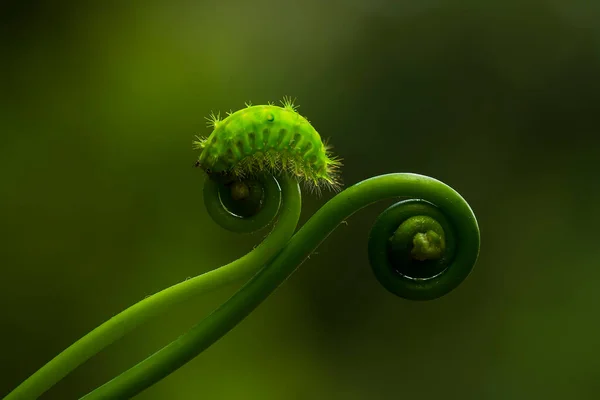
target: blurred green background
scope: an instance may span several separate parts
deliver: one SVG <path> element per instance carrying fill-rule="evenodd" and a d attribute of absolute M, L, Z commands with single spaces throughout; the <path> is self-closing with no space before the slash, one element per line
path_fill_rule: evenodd
<path fill-rule="evenodd" d="M 367 265 L 366 238 L 372 221 L 391 201 L 363 210 L 338 229 L 303 267 L 246 320 L 199 357 L 136 398 L 149 399 L 595 399 L 600 397 L 600 359 L 598 214 L 600 157 L 600 2 L 521 0 L 456 1 L 442 0 L 225 1 L 207 0 L 159 2 L 74 2 L 6 1 L 1 4 L 0 113 L 0 302 L 2 306 L 0 354 L 0 396 L 9 391 L 75 340 L 128 306 L 165 287 L 239 258 L 263 238 L 264 233 L 242 236 L 226 232 L 211 221 L 202 203 L 202 172 L 191 167 L 197 154 L 190 149 L 195 134 L 208 134 L 204 118 L 210 112 L 276 101 L 287 95 L 297 97 L 300 109 L 345 160 L 343 178 L 347 185 L 384 172 L 414 172 L 433 176 L 451 185 L 469 201 L 479 219 L 482 232 L 481 260 L 465 283 L 443 299 L 416 303 L 394 297 L 378 284 Z M 215 294 L 199 297 L 145 325 L 83 365 L 45 395 L 43 399 L 73 399 L 98 386 L 174 339 L 233 293 L 235 285 Z M 305 196 L 302 223 L 333 195 Z"/>

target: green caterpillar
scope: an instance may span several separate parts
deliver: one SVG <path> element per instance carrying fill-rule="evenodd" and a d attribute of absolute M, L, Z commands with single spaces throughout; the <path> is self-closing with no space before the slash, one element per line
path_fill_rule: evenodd
<path fill-rule="evenodd" d="M 339 169 L 342 164 L 341 159 L 330 152 L 330 147 L 322 141 L 320 136 L 308 120 L 297 112 L 297 107 L 289 97 L 284 97 L 281 108 L 273 104 L 253 106 L 247 103 L 246 108 L 233 112 L 229 112 L 227 118 L 221 119 L 219 114 L 210 114 L 208 126 L 214 128 L 209 137 L 199 137 L 193 142 L 194 148 L 202 150 L 196 164 L 208 174 L 218 174 L 238 179 L 265 171 L 273 173 L 287 172 L 307 184 L 308 188 L 317 189 L 327 187 L 332 190 L 339 191 L 341 184 L 339 177 Z"/>

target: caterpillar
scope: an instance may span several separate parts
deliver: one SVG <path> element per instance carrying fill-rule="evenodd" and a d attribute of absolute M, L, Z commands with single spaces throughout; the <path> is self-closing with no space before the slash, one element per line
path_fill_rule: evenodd
<path fill-rule="evenodd" d="M 193 149 L 202 150 L 195 165 L 203 169 L 209 176 L 214 174 L 239 179 L 264 171 L 275 173 L 287 172 L 306 184 L 307 188 L 319 190 L 322 186 L 338 192 L 341 186 L 339 175 L 342 159 L 332 154 L 329 145 L 323 142 L 319 134 L 307 119 L 297 112 L 298 107 L 290 97 L 284 97 L 279 107 L 270 102 L 266 105 L 254 105 L 246 102 L 246 107 L 235 112 L 228 112 L 226 118 L 221 119 L 220 114 L 212 114 L 207 118 L 209 127 L 214 129 L 208 137 L 197 137 L 193 144 Z"/>

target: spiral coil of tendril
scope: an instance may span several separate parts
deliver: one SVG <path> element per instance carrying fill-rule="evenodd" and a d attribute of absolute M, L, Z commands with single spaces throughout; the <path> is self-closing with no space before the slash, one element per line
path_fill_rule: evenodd
<path fill-rule="evenodd" d="M 128 321 L 132 327 L 147 319 L 147 308 L 164 308 L 189 291 L 207 290 L 243 277 L 252 277 L 238 292 L 190 330 L 148 358 L 87 395 L 85 399 L 119 399 L 132 397 L 181 367 L 232 329 L 284 282 L 336 227 L 357 211 L 377 201 L 396 198 L 407 198 L 387 208 L 376 220 L 369 234 L 368 247 L 369 260 L 375 276 L 386 289 L 398 296 L 414 300 L 431 300 L 449 293 L 469 275 L 479 255 L 480 238 L 477 220 L 468 203 L 452 188 L 433 178 L 415 174 L 396 173 L 374 177 L 358 183 L 339 193 L 325 204 L 294 234 L 300 216 L 301 198 L 298 182 L 286 174 L 276 177 L 264 174 L 241 181 L 228 182 L 213 177 L 206 180 L 204 188 L 204 203 L 209 214 L 216 223 L 227 230 L 243 233 L 254 232 L 269 225 L 277 218 L 272 230 L 265 240 L 250 253 L 230 264 L 159 292 L 153 304 L 140 302 L 118 316 L 115 323 Z M 65 356 L 51 365 L 23 387 L 40 394 L 59 379 L 102 348 L 98 345 L 78 348 L 67 348 L 78 357 L 70 360 Z M 106 345 L 126 332 L 123 327 L 112 329 L 108 320 L 103 339 Z M 52 379 L 47 376 L 69 361 L 69 368 L 64 368 Z M 22 398 L 12 394 L 5 399 Z"/>
<path fill-rule="evenodd" d="M 476 261 L 479 250 L 479 232 L 476 218 L 465 200 L 456 192 L 444 184 L 432 178 L 413 174 L 392 174 L 373 178 L 355 186 L 374 185 L 378 180 L 394 182 L 401 180 L 415 184 L 416 190 L 429 186 L 437 191 L 428 193 L 446 208 L 446 213 L 432 202 L 424 199 L 416 198 L 400 201 L 389 207 L 377 218 L 370 232 L 368 246 L 370 264 L 377 279 L 389 291 L 403 298 L 414 300 L 430 300 L 443 296 L 455 288 L 468 276 Z M 224 185 L 210 179 L 205 185 L 204 198 L 208 212 L 215 222 L 225 229 L 236 232 L 253 232 L 267 226 L 277 214 L 281 200 L 278 183 L 272 175 L 265 175 L 245 182 L 236 182 Z M 452 217 L 459 212 L 461 217 Z M 461 247 L 457 247 L 457 241 L 461 243 Z"/>

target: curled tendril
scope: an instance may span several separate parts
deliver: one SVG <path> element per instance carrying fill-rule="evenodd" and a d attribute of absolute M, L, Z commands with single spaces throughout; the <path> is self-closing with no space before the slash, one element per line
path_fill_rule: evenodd
<path fill-rule="evenodd" d="M 473 221 L 454 220 L 454 223 L 449 222 L 442 211 L 433 204 L 423 200 L 413 199 L 396 203 L 383 212 L 372 227 L 369 239 L 369 257 L 374 274 L 382 285 L 391 292 L 401 297 L 414 300 L 429 300 L 443 296 L 459 285 L 469 274 L 477 258 L 477 252 L 473 252 L 471 245 L 479 247 L 478 236 L 463 234 L 469 228 L 473 228 Z M 462 233 L 461 246 L 457 246 L 457 231 Z"/>
<path fill-rule="evenodd" d="M 139 303 L 117 316 L 120 322 L 135 321 L 116 333 L 111 320 L 103 325 L 112 335 L 93 335 L 96 329 L 81 340 L 92 337 L 88 342 L 96 345 L 72 349 L 77 343 L 57 357 L 70 352 L 71 358 L 54 359 L 36 374 L 54 362 L 53 366 L 23 387 L 31 389 L 29 393 L 43 392 L 54 383 L 47 376 L 54 371 L 62 374 L 57 381 L 86 359 L 148 317 L 166 309 L 176 301 L 195 293 L 210 290 L 223 284 L 255 274 L 246 284 L 227 301 L 183 335 L 148 358 L 87 395 L 83 399 L 122 399 L 134 396 L 181 367 L 232 329 L 284 282 L 336 227 L 357 211 L 379 200 L 401 197 L 410 198 L 392 205 L 377 218 L 370 232 L 368 246 L 370 263 L 376 277 L 387 290 L 401 297 L 416 300 L 430 300 L 449 293 L 468 276 L 478 257 L 480 241 L 478 223 L 468 203 L 454 190 L 440 181 L 421 175 L 396 173 L 374 177 L 354 185 L 339 193 L 319 210 L 294 234 L 300 213 L 301 199 L 297 181 L 288 175 L 279 175 L 279 181 L 267 174 L 241 182 L 228 182 L 210 179 L 205 182 L 204 199 L 209 215 L 223 228 L 240 233 L 252 232 L 267 226 L 278 214 L 278 220 L 269 236 L 252 252 L 230 264 L 159 292 L 154 305 Z M 85 357 L 73 358 L 81 349 L 86 350 Z M 196 288 L 190 285 L 196 279 Z"/>
<path fill-rule="evenodd" d="M 250 179 L 225 183 L 220 182 L 216 179 L 206 179 L 204 187 L 204 201 L 207 211 L 213 220 L 223 228 L 233 232 L 244 233 L 251 233 L 259 230 L 269 225 L 278 214 L 282 199 L 281 188 L 275 177 L 269 174 L 262 174 Z"/>
<path fill-rule="evenodd" d="M 475 216 L 466 201 L 452 188 L 432 178 L 411 174 L 390 174 L 372 178 L 359 183 L 338 194 L 313 215 L 309 220 L 287 243 L 275 257 L 226 302 L 185 334 L 134 367 L 89 394 L 85 399 L 118 398 L 133 396 L 174 371 L 193 358 L 233 328 L 273 292 L 311 253 L 337 226 L 363 207 L 380 200 L 402 196 L 420 200 L 403 201 L 387 209 L 375 222 L 369 240 L 370 260 L 376 276 L 387 289 L 402 297 L 418 300 L 432 299 L 448 293 L 467 277 L 475 263 L 479 252 L 479 230 Z M 282 176 L 283 208 L 287 206 L 286 192 L 297 183 L 289 176 Z M 223 214 L 217 214 L 219 223 L 228 227 L 226 220 L 239 217 L 231 215 L 222 219 Z M 420 276 L 411 276 L 411 271 L 423 269 Z M 434 275 L 424 276 L 423 271 L 428 271 Z"/>

